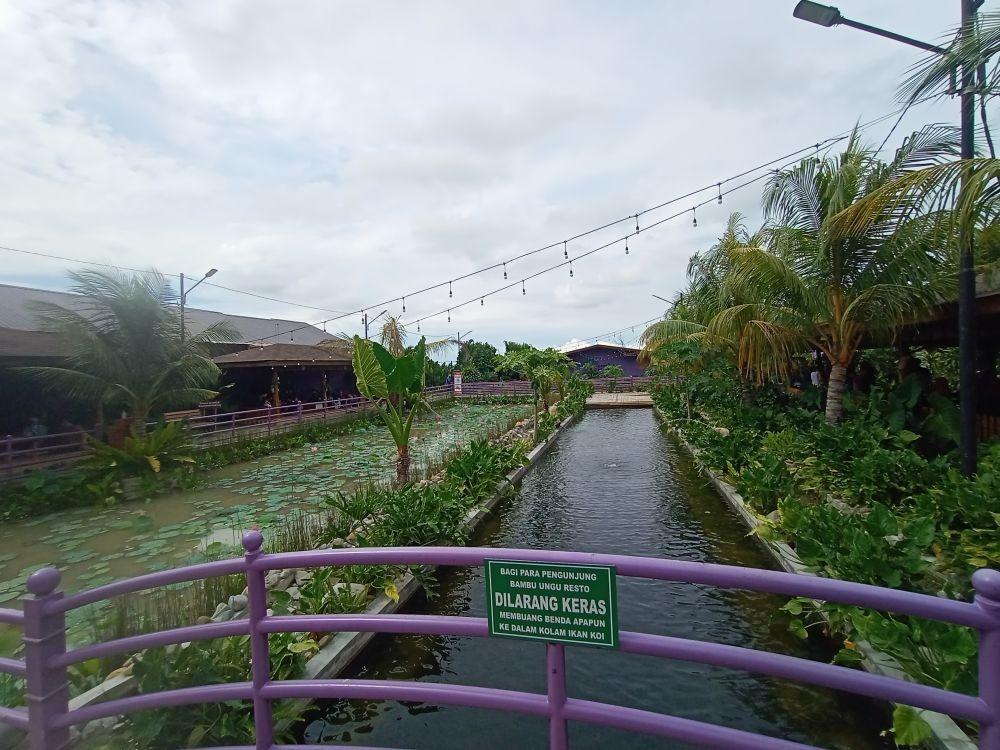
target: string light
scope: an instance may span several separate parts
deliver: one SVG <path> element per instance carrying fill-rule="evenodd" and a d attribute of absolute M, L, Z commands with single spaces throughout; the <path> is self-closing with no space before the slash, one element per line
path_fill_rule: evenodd
<path fill-rule="evenodd" d="M 638 216 L 640 215 L 636 214 L 635 216 L 636 226 L 636 233 L 638 233 L 641 231 L 639 225 Z"/>
<path fill-rule="evenodd" d="M 406 312 L 405 297 L 406 296 L 402 297 L 402 312 L 404 313 Z"/>
<path fill-rule="evenodd" d="M 696 207 L 692 207 L 692 211 L 693 217 L 692 226 L 696 228 L 698 226 L 696 212 Z"/>
<path fill-rule="evenodd" d="M 721 188 L 721 182 L 720 182 L 718 183 L 717 184 L 718 190 L 718 194 L 717 201 L 720 206 L 723 202 L 723 198 Z"/>
<path fill-rule="evenodd" d="M 450 324 L 451 320 L 450 307 L 447 312 L 448 314 L 447 319 Z"/>
<path fill-rule="evenodd" d="M 451 298 L 453 297 L 452 286 L 452 282 L 450 281 L 448 282 L 449 288 L 449 298 Z"/>
<path fill-rule="evenodd" d="M 417 331 L 420 332 L 421 332 L 421 328 L 419 320 L 417 323 Z"/>
<path fill-rule="evenodd" d="M 484 306 L 484 299 L 485 298 L 481 297 L 480 302 L 481 302 L 481 306 Z"/>
<path fill-rule="evenodd" d="M 504 261 L 503 266 L 503 276 L 505 280 L 508 279 L 508 274 L 506 264 Z"/>
<path fill-rule="evenodd" d="M 564 259 L 568 259 L 567 241 L 564 240 L 563 244 L 564 246 Z"/>
<path fill-rule="evenodd" d="M 569 266 L 569 276 L 572 278 L 574 275 L 572 264 L 572 261 L 570 261 Z"/>
<path fill-rule="evenodd" d="M 628 239 L 626 236 L 625 241 L 625 254 L 626 256 L 630 254 L 629 251 L 628 243 Z"/>
<path fill-rule="evenodd" d="M 522 287 L 522 295 L 526 295 L 525 285 L 523 279 L 521 283 Z"/>

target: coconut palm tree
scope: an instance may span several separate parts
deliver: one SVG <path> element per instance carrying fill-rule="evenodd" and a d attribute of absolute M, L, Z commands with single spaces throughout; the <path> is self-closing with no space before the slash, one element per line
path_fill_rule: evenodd
<path fill-rule="evenodd" d="M 955 269 L 947 247 L 941 243 L 944 225 L 934 212 L 912 215 L 886 203 L 869 216 L 863 232 L 855 225 L 836 220 L 838 215 L 908 173 L 934 165 L 957 153 L 957 132 L 951 127 L 929 126 L 906 138 L 890 163 L 883 163 L 852 134 L 844 153 L 835 157 L 806 159 L 793 169 L 773 175 L 766 188 L 763 201 L 767 222 L 767 246 L 742 246 L 731 250 L 723 288 L 728 296 L 743 300 L 716 313 L 705 329 L 711 335 L 737 342 L 737 364 L 745 373 L 794 351 L 815 348 L 821 350 L 831 363 L 826 412 L 827 422 L 837 423 L 842 415 L 842 397 L 848 368 L 864 340 L 889 339 L 900 325 L 934 304 L 955 287 Z"/>
<path fill-rule="evenodd" d="M 35 302 L 34 309 L 40 329 L 57 335 L 65 353 L 63 366 L 21 368 L 23 373 L 35 378 L 43 387 L 57 391 L 67 397 L 91 403 L 100 408 L 122 409 L 127 413 L 134 437 L 144 436 L 149 418 L 166 409 L 185 407 L 214 396 L 220 372 L 209 356 L 208 343 L 234 341 L 239 336 L 228 324 L 218 323 L 181 341 L 181 321 L 175 303 L 177 296 L 163 276 L 155 271 L 130 275 L 111 271 L 85 270 L 69 274 L 74 283 L 69 290 L 81 295 L 79 304 L 70 308 L 51 303 Z"/>

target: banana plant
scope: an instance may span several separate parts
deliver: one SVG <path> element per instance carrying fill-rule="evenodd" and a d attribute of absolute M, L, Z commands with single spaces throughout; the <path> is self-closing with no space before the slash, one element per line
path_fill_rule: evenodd
<path fill-rule="evenodd" d="M 397 449 L 397 482 L 405 485 L 409 480 L 410 467 L 409 440 L 413 422 L 418 411 L 427 405 L 423 392 L 426 354 L 426 343 L 423 337 L 411 351 L 396 357 L 381 344 L 354 336 L 352 362 L 359 392 L 373 402 L 380 416 L 390 432 Z"/>

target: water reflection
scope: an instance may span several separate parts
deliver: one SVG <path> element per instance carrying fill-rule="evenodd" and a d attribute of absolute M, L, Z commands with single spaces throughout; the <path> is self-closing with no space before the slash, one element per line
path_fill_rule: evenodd
<path fill-rule="evenodd" d="M 475 541 L 484 545 L 596 551 L 768 567 L 769 561 L 710 487 L 658 428 L 647 409 L 592 412 L 570 430 L 527 478 L 522 488 Z M 884 713 L 871 704 L 827 691 L 713 667 L 586 648 L 567 649 L 568 688 L 571 696 L 621 704 L 847 750 L 887 747 L 878 735 L 885 722 Z M 336 701 L 323 704 L 308 718 L 303 731 L 306 742 L 362 742 L 386 747 L 467 748 L 545 747 L 548 728 L 543 720 L 468 709 L 363 701 Z M 771 596 L 684 584 L 622 578 L 618 584 L 621 619 L 627 629 L 764 649 L 819 659 L 829 658 L 822 648 L 796 640 L 772 615 L 784 601 Z M 348 676 L 371 679 L 390 678 L 479 685 L 544 693 L 544 646 L 505 639 L 469 639 L 402 636 L 376 639 L 365 661 Z M 412 609 L 437 614 L 486 616 L 481 571 L 460 570 L 443 577 L 439 599 Z M 578 726 L 571 733 L 574 748 L 677 748 L 685 745 L 595 727 Z"/>

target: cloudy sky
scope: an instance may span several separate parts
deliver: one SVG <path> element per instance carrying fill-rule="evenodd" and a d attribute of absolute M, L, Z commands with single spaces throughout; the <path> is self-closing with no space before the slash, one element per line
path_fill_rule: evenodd
<path fill-rule="evenodd" d="M 5 95 L 0 117 L 0 245 L 194 276 L 217 266 L 219 284 L 304 305 L 346 312 L 453 278 L 647 208 L 893 111 L 897 83 L 921 52 L 847 28 L 825 29 L 792 19 L 793 0 L 524 1 L 312 2 L 107 2 L 30 0 L 0 4 L 0 53 Z M 634 238 L 627 258 L 621 244 L 559 269 L 479 303 L 478 296 L 503 285 L 502 270 L 489 271 L 433 292 L 407 298 L 405 321 L 472 299 L 476 303 L 421 323 L 424 334 L 464 333 L 499 344 L 507 338 L 551 346 L 643 322 L 663 312 L 652 294 L 669 296 L 682 284 L 688 255 L 712 243 L 733 209 L 759 222 L 759 184 L 697 211 L 697 229 L 686 215 Z M 955 24 L 958 3 L 933 0 L 839 0 L 844 15 L 936 42 Z M 205 285 L 190 296 L 189 305 L 240 313 L 318 321 L 334 314 L 254 298 Z M 0 282 L 66 289 L 69 264 L 0 250 Z M 957 103 L 920 107 L 904 120 L 891 144 L 922 123 L 957 120 Z M 507 266 L 512 281 L 562 261 L 562 246 Z M 625 223 L 568 245 L 571 257 L 618 237 L 632 225 Z M 711 196 L 710 192 L 641 217 L 648 224 Z M 359 331 L 359 315 L 328 324 L 332 331 Z M 865 132 L 877 146 L 891 125 L 889 120 Z"/>

